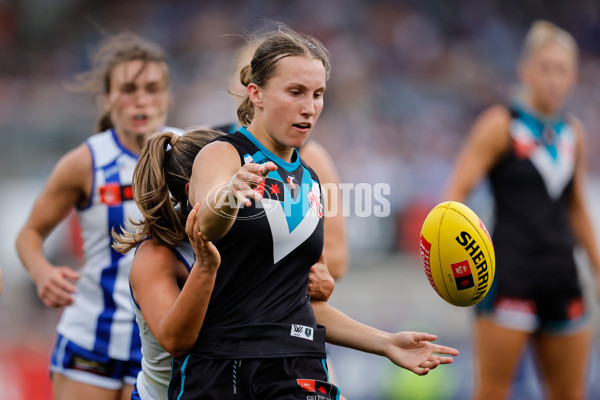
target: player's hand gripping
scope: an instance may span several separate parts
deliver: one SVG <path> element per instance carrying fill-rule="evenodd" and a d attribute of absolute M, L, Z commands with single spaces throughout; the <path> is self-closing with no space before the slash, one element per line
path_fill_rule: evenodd
<path fill-rule="evenodd" d="M 198 224 L 196 224 L 196 219 L 200 203 L 197 203 L 188 215 L 185 229 L 196 257 L 195 266 L 205 270 L 208 272 L 214 272 L 219 268 L 221 260 L 220 254 L 212 242 L 205 240 L 202 234 L 198 229 Z"/>
<path fill-rule="evenodd" d="M 455 349 L 450 347 L 430 343 L 438 338 L 437 336 L 425 333 L 405 331 L 393 334 L 391 341 L 384 353 L 392 362 L 399 366 L 409 370 L 418 375 L 425 375 L 431 370 L 442 364 L 451 364 L 454 358 L 442 355 L 458 356 L 459 352 Z M 438 353 L 443 355 L 434 354 Z"/>
<path fill-rule="evenodd" d="M 317 263 L 312 266 L 310 270 L 309 277 L 308 293 L 310 298 L 323 301 L 327 301 L 333 292 L 335 285 L 334 279 L 329 272 L 327 266 L 323 252 Z"/>
<path fill-rule="evenodd" d="M 277 166 L 272 162 L 270 161 L 263 164 L 251 163 L 246 164 L 240 168 L 236 174 L 232 177 L 227 186 L 227 189 L 234 195 L 237 200 L 238 204 L 243 204 L 248 207 L 252 205 L 250 199 L 257 201 L 262 200 L 263 196 L 254 189 L 262 183 L 269 172 L 277 170 Z"/>
<path fill-rule="evenodd" d="M 43 269 L 41 273 L 36 276 L 35 282 L 37 289 L 38 295 L 45 305 L 52 308 L 61 308 L 72 304 L 74 300 L 73 295 L 77 290 L 72 281 L 77 281 L 80 277 L 79 273 L 66 266 L 60 266 L 56 267 L 51 267 Z"/>

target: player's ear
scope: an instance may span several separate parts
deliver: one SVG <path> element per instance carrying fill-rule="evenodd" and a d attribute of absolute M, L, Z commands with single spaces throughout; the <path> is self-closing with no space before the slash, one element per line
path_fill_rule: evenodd
<path fill-rule="evenodd" d="M 250 100 L 253 104 L 254 106 L 258 107 L 262 107 L 263 103 L 263 94 L 262 90 L 259 86 L 254 83 L 250 83 L 247 88 L 247 92 Z"/>
<path fill-rule="evenodd" d="M 190 182 L 186 183 L 185 188 L 184 188 L 186 196 L 189 197 L 189 183 Z"/>

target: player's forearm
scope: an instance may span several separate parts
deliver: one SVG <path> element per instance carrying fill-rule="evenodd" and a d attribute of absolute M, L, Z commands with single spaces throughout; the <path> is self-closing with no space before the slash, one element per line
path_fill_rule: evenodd
<path fill-rule="evenodd" d="M 585 249 L 588 255 L 589 259 L 596 271 L 596 273 L 600 273 L 600 258 L 596 244 L 596 236 L 588 215 L 586 209 L 580 204 L 574 206 L 571 210 L 572 225 L 576 237 L 581 246 Z"/>
<path fill-rule="evenodd" d="M 326 341 L 329 343 L 361 351 L 378 355 L 384 355 L 386 348 L 391 341 L 391 337 L 389 333 L 374 328 L 363 324 L 355 320 L 323 301 L 311 300 L 317 323 L 326 327 Z"/>
<path fill-rule="evenodd" d="M 239 209 L 237 200 L 229 189 L 213 195 L 209 195 L 203 203 L 198 212 L 197 222 L 199 225 L 199 229 L 203 234 L 207 241 L 215 240 L 225 235 L 234 223 Z"/>
<path fill-rule="evenodd" d="M 40 275 L 49 268 L 53 266 L 48 262 L 43 253 L 43 243 L 44 239 L 38 232 L 31 228 L 24 227 L 20 232 L 16 240 L 16 249 L 19 257 L 23 265 L 33 280 L 37 282 Z"/>
<path fill-rule="evenodd" d="M 209 271 L 199 268 L 195 264 L 180 294 L 169 311 L 165 315 L 161 321 L 156 337 L 160 345 L 168 352 L 177 357 L 185 354 L 189 352 L 195 343 L 203 323 L 206 313 L 216 277 L 216 271 Z"/>
<path fill-rule="evenodd" d="M 348 255 L 347 248 L 344 241 L 342 244 L 337 243 L 335 244 L 333 243 L 329 245 L 326 241 L 325 246 L 325 251 L 327 259 L 327 266 L 332 277 L 337 280 L 341 278 L 345 275 L 347 271 L 348 261 Z"/>

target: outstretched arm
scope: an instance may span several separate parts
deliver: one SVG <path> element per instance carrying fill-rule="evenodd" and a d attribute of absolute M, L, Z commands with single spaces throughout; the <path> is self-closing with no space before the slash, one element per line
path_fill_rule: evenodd
<path fill-rule="evenodd" d="M 197 219 L 198 228 L 207 240 L 215 240 L 225 235 L 234 223 L 240 206 L 251 206 L 251 199 L 259 201 L 263 198 L 255 189 L 259 184 L 264 182 L 264 178 L 269 172 L 276 169 L 275 163 L 269 162 L 262 164 L 251 163 L 240 166 L 239 155 L 233 146 L 224 142 L 214 142 L 205 146 L 196 156 L 189 185 L 189 199 L 192 204 L 201 203 Z"/>
<path fill-rule="evenodd" d="M 311 302 L 318 324 L 326 326 L 326 339 L 329 343 L 387 357 L 395 364 L 411 371 L 418 375 L 424 375 L 441 364 L 448 364 L 453 362 L 453 358 L 448 356 L 456 356 L 460 353 L 455 348 L 430 343 L 438 338 L 431 334 L 416 332 L 399 332 L 394 334 L 382 331 L 358 322 L 323 301 L 312 300 Z"/>

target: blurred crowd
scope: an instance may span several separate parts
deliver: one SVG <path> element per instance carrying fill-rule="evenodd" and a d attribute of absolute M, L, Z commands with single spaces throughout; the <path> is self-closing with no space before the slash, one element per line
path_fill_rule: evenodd
<path fill-rule="evenodd" d="M 509 101 L 517 84 L 516 64 L 523 34 L 535 18 L 549 18 L 572 33 L 581 47 L 580 83 L 569 105 L 590 130 L 590 155 L 600 151 L 600 137 L 594 129 L 599 126 L 600 8 L 595 1 L 491 1 L 465 0 L 449 2 L 442 0 L 410 1 L 326 1 L 312 0 L 277 2 L 228 1 L 201 1 L 197 2 L 40 0 L 12 1 L 0 1 L 0 124 L 5 137 L 11 136 L 11 145 L 0 148 L 1 159 L 13 168 L 1 170 L 0 175 L 45 175 L 57 157 L 91 134 L 89 128 L 99 113 L 92 98 L 66 91 L 62 84 L 89 66 L 88 56 L 103 35 L 130 29 L 165 46 L 172 60 L 174 105 L 169 122 L 176 126 L 213 125 L 234 120 L 234 104 L 227 90 L 236 49 L 244 43 L 242 35 L 261 29 L 266 19 L 281 21 L 321 39 L 332 53 L 333 70 L 326 97 L 326 108 L 313 136 L 332 153 L 344 182 L 390 182 L 392 209 L 397 212 L 416 202 L 435 202 L 453 157 L 477 112 L 494 103 Z M 600 159 L 589 158 L 594 173 L 600 172 Z"/>

